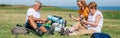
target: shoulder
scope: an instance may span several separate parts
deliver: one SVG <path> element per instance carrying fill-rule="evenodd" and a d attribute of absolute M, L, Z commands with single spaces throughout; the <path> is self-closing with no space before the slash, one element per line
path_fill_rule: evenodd
<path fill-rule="evenodd" d="M 32 14 L 33 12 L 33 8 L 29 8 L 27 11 L 27 14 Z"/>
<path fill-rule="evenodd" d="M 97 14 L 95 15 L 101 15 L 99 16 L 103 17 L 102 12 L 98 10 L 97 9 Z"/>
<path fill-rule="evenodd" d="M 102 14 L 102 12 L 98 10 L 95 12 L 98 14 Z"/>
<path fill-rule="evenodd" d="M 33 8 L 28 8 L 28 12 L 29 11 L 33 10 Z"/>

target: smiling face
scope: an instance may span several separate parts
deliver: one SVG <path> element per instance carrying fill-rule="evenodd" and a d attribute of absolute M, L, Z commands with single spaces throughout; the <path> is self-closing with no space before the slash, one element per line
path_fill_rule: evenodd
<path fill-rule="evenodd" d="M 94 14 L 94 13 L 97 9 L 97 4 L 94 2 L 90 2 L 88 6 L 90 11 L 90 13 Z"/>
<path fill-rule="evenodd" d="M 82 0 L 77 0 L 77 4 L 80 9 L 83 10 L 84 10 L 86 6 L 86 2 Z"/>
<path fill-rule="evenodd" d="M 82 7 L 82 6 L 81 2 L 77 2 L 78 7 Z"/>
<path fill-rule="evenodd" d="M 42 3 L 35 3 L 33 7 L 36 11 L 40 10 L 41 6 L 42 8 Z"/>
<path fill-rule="evenodd" d="M 94 14 L 95 10 L 94 8 L 90 7 L 89 8 L 90 13 Z"/>

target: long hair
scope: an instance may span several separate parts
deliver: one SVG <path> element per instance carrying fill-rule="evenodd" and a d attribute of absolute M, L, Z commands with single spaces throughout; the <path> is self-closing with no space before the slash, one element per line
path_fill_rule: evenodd
<path fill-rule="evenodd" d="M 87 6 L 87 2 L 86 4 L 85 0 L 77 0 L 78 3 L 79 1 L 82 5 L 82 7 L 80 9 L 83 7 L 84 7 L 84 10 Z"/>

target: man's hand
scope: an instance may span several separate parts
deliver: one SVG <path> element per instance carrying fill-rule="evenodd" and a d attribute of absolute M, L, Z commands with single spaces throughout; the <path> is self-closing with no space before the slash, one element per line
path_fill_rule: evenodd
<path fill-rule="evenodd" d="M 41 18 L 40 23 L 47 23 L 48 21 L 48 19 L 46 18 L 42 19 Z"/>
<path fill-rule="evenodd" d="M 43 18 L 43 23 L 47 23 L 48 21 L 48 19 L 46 17 L 44 20 Z"/>

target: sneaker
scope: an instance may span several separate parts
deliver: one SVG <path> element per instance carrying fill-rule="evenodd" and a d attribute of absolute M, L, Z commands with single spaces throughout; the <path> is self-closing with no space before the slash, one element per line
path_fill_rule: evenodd
<path fill-rule="evenodd" d="M 44 34 L 40 29 L 37 33 L 38 37 L 39 36 L 45 35 Z"/>
<path fill-rule="evenodd" d="M 40 30 L 38 29 L 40 28 L 36 28 L 35 30 L 37 35 L 40 36 L 42 36 L 44 33 Z"/>
<path fill-rule="evenodd" d="M 37 28 L 36 27 L 35 32 L 38 32 L 39 30 L 39 28 Z"/>
<path fill-rule="evenodd" d="M 65 35 L 69 36 L 70 30 L 66 29 L 64 32 Z"/>
<path fill-rule="evenodd" d="M 64 28 L 61 28 L 60 34 L 63 35 L 64 35 Z"/>

